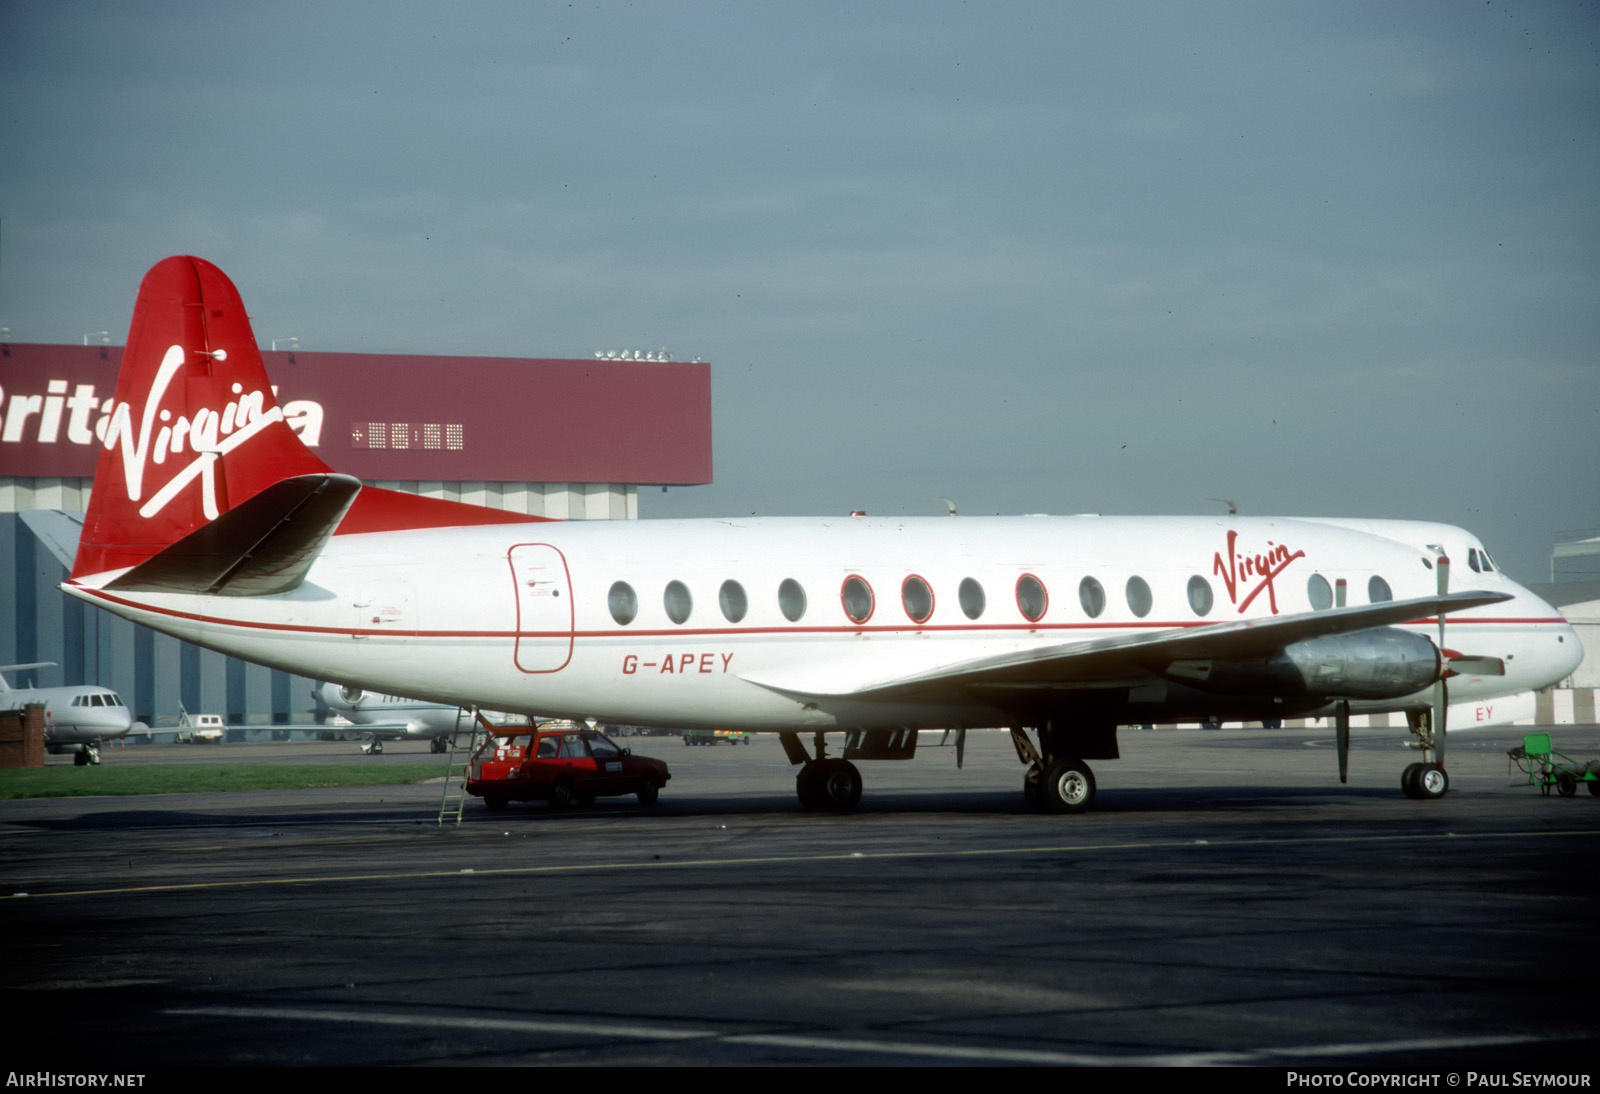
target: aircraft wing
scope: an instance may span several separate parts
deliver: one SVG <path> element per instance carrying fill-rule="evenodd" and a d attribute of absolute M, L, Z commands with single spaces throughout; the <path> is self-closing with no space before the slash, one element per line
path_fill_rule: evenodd
<path fill-rule="evenodd" d="M 926 664 L 889 666 L 863 657 L 847 663 L 803 666 L 741 674 L 742 679 L 778 691 L 800 695 L 880 699 L 901 699 L 946 692 L 949 688 L 1028 690 L 1109 686 L 1147 681 L 1153 667 L 1181 660 L 1231 660 L 1270 655 L 1288 645 L 1307 639 L 1376 628 L 1509 600 L 1509 593 L 1473 591 L 1290 615 L 1173 628 L 1087 640 L 1075 639 L 930 667 Z"/>

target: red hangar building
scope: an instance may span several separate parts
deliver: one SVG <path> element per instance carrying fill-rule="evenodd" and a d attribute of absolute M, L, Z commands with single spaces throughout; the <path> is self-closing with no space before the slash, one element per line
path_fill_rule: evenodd
<path fill-rule="evenodd" d="M 636 519 L 639 487 L 709 484 L 712 480 L 710 365 L 632 353 L 583 359 L 503 358 L 336 353 L 262 350 L 262 356 L 287 421 L 327 464 L 368 484 L 545 517 L 565 519 Z M 305 723 L 312 708 L 312 681 L 208 651 L 112 617 L 58 592 L 67 572 L 15 515 L 29 509 L 85 510 L 121 360 L 121 347 L 0 343 L 0 665 L 55 661 L 58 667 L 29 672 L 37 686 L 99 683 L 123 695 L 137 718 L 158 729 L 171 726 L 179 710 L 223 713 L 231 726 Z"/>

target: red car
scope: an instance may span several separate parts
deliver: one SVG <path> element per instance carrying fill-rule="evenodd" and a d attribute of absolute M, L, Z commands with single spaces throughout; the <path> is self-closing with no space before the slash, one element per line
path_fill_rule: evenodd
<path fill-rule="evenodd" d="M 598 731 L 580 728 L 529 728 L 500 731 L 480 747 L 469 762 L 466 792 L 483 798 L 490 811 L 504 809 L 509 801 L 547 800 L 555 808 L 590 804 L 596 797 L 635 794 L 642 805 L 652 805 L 670 776 L 665 762 L 632 754 Z"/>

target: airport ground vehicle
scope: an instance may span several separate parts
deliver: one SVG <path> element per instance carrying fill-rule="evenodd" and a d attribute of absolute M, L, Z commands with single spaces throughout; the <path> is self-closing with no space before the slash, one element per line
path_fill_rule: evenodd
<path fill-rule="evenodd" d="M 588 804 L 598 797 L 635 794 L 642 805 L 652 805 L 671 776 L 664 761 L 634 755 L 596 730 L 570 728 L 513 728 L 494 734 L 473 754 L 468 766 L 466 792 L 482 798 L 490 810 L 501 810 L 511 801 L 546 800 L 555 808 Z"/>
<path fill-rule="evenodd" d="M 682 737 L 684 745 L 713 745 L 724 742 L 736 745 L 741 743 L 746 745 L 750 744 L 750 734 L 740 730 L 724 730 L 690 729 L 683 731 Z"/>
<path fill-rule="evenodd" d="M 177 743 L 221 743 L 226 737 L 226 725 L 221 715 L 211 714 L 201 714 L 191 715 L 182 710 L 176 739 Z"/>
<path fill-rule="evenodd" d="M 1585 782 L 1591 795 L 1600 797 L 1600 759 L 1583 763 L 1553 749 L 1549 733 L 1535 733 L 1525 735 L 1523 744 L 1506 753 L 1514 765 L 1526 775 L 1528 784 L 1540 786 L 1542 794 L 1547 796 L 1553 785 L 1561 797 L 1574 797 L 1580 782 Z"/>

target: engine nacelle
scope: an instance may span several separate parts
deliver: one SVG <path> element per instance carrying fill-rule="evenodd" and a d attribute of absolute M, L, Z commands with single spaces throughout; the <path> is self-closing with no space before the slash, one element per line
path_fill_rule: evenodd
<path fill-rule="evenodd" d="M 1427 688 L 1439 679 L 1443 666 L 1438 648 L 1426 636 L 1386 627 L 1309 639 L 1289 645 L 1269 657 L 1243 660 L 1192 660 L 1171 662 L 1163 672 L 1167 677 L 1208 690 L 1281 696 L 1287 698 L 1337 698 L 1379 700 L 1399 698 Z"/>
<path fill-rule="evenodd" d="M 365 691 L 359 687 L 347 686 L 342 686 L 339 693 L 341 699 L 347 704 L 353 707 L 359 706 L 365 697 Z"/>

